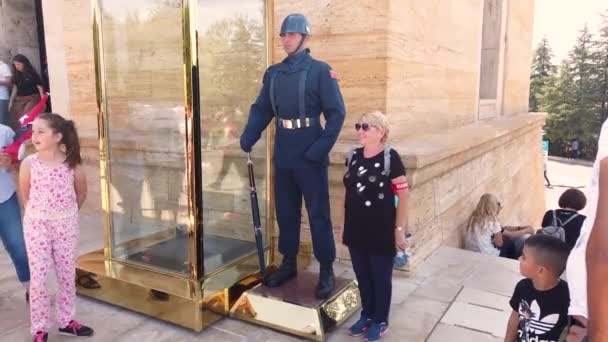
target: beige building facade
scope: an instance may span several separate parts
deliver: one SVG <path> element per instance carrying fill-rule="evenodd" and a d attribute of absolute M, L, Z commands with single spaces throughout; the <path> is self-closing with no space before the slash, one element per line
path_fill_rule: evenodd
<path fill-rule="evenodd" d="M 0 60 L 10 64 L 10 58 L 17 54 L 22 54 L 28 57 L 36 69 L 40 71 L 39 44 L 37 13 L 37 1 L 29 1 L 9 0 L 0 2 Z"/>
<path fill-rule="evenodd" d="M 527 112 L 534 0 L 471 0 L 449 1 L 377 0 L 231 1 L 201 0 L 188 2 L 197 6 L 196 16 L 200 113 L 200 139 L 202 186 L 202 214 L 205 233 L 224 239 L 253 240 L 244 155 L 238 151 L 238 136 L 259 88 L 265 66 L 285 58 L 277 36 L 281 20 L 292 11 L 307 15 L 312 24 L 313 36 L 311 48 L 314 57 L 328 62 L 338 74 L 347 109 L 346 123 L 331 155 L 330 180 L 333 225 L 337 228 L 342 224 L 342 181 L 344 154 L 356 143 L 354 124 L 362 113 L 379 110 L 387 114 L 391 123 L 390 143 L 405 160 L 410 185 L 409 226 L 415 238 L 413 267 L 441 245 L 460 246 L 467 219 L 483 192 L 495 193 L 505 208 L 499 219 L 506 224 L 539 224 L 545 208 L 542 175 L 541 131 L 544 115 Z M 130 258 L 133 239 L 174 229 L 188 223 L 188 175 L 184 97 L 184 52 L 182 0 L 133 1 L 44 0 L 43 5 L 44 25 L 53 110 L 76 121 L 82 140 L 90 192 L 84 211 L 99 214 L 99 228 L 104 229 L 104 207 L 113 226 L 115 252 Z M 96 50 L 105 110 L 109 173 L 107 188 L 100 188 L 100 149 L 96 75 Z M 272 210 L 265 142 L 259 142 L 254 153 L 264 219 Z M 311 254 L 310 235 L 304 214 L 301 252 Z M 93 41 L 93 4 L 98 4 L 100 41 Z M 227 261 L 209 259 L 204 266 L 209 272 Z M 349 260 L 347 249 L 338 243 L 338 257 Z M 107 204 L 102 203 L 103 192 L 109 196 Z"/>

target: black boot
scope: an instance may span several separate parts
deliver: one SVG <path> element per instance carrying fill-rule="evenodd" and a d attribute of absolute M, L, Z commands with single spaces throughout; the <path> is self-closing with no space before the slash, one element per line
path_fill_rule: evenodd
<path fill-rule="evenodd" d="M 297 275 L 297 258 L 283 257 L 282 263 L 276 271 L 269 276 L 266 282 L 266 286 L 271 287 L 278 287 L 280 286 Z"/>
<path fill-rule="evenodd" d="M 322 264 L 320 268 L 319 280 L 317 286 L 316 295 L 318 299 L 327 299 L 333 291 L 335 287 L 335 279 L 333 271 L 333 268 L 331 263 L 327 264 Z"/>

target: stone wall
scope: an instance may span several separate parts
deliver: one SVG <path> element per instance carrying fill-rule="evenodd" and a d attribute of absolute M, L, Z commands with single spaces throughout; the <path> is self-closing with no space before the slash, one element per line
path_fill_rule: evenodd
<path fill-rule="evenodd" d="M 91 2 L 82 0 L 43 0 L 43 7 L 46 45 L 49 47 L 47 55 L 49 63 L 49 75 L 50 81 L 53 85 L 53 110 L 76 122 L 81 141 L 88 184 L 88 197 L 83 210 L 89 213 L 98 213 L 100 217 L 100 229 L 102 226 L 99 163 L 99 152 L 97 118 L 93 34 L 91 26 Z"/>
<path fill-rule="evenodd" d="M 492 93 L 502 106 L 504 115 L 514 115 L 527 112 L 527 103 L 534 2 L 525 0 L 507 1 L 508 6 L 503 6 L 504 1 L 488 0 L 467 0 L 456 3 L 446 0 L 424 1 L 346 1 L 342 0 L 320 1 L 309 0 L 294 4 L 288 1 L 276 0 L 274 20 L 277 29 L 285 15 L 297 11 L 308 16 L 313 26 L 312 52 L 315 57 L 327 61 L 338 73 L 348 112 L 345 126 L 351 128 L 360 114 L 374 110 L 386 112 L 395 128 L 392 138 L 399 139 L 425 132 L 429 133 L 462 126 L 475 122 L 482 115 L 479 111 L 480 94 Z M 488 25 L 487 36 L 496 35 L 496 39 L 489 39 L 485 51 L 487 65 L 481 66 L 484 13 L 484 3 Z M 274 41 L 274 62 L 280 61 L 284 55 L 278 36 Z M 349 129 L 341 132 L 340 141 L 355 141 L 354 131 Z M 507 38 L 502 40 L 500 21 L 504 17 Z M 481 72 L 487 70 L 494 75 L 483 78 Z M 502 51 L 505 59 L 501 64 Z M 502 50 L 499 43 L 506 45 Z"/>
<path fill-rule="evenodd" d="M 378 110 L 388 114 L 394 126 L 400 128 L 393 131 L 393 137 L 397 139 L 416 134 L 422 130 L 426 132 L 461 126 L 473 122 L 476 116 L 480 67 L 482 0 L 468 0 L 459 2 L 457 6 L 452 6 L 449 1 L 425 1 L 365 0 L 356 2 L 343 0 L 321 1 L 306 1 L 295 4 L 288 1 L 276 0 L 274 20 L 277 29 L 287 13 L 298 12 L 305 14 L 311 22 L 313 33 L 311 49 L 314 56 L 329 63 L 338 73 L 348 112 L 345 126 L 351 128 L 361 113 Z M 285 57 L 278 36 L 274 42 L 276 63 Z M 354 130 L 346 129 L 341 133 L 340 140 L 356 141 Z"/>
<path fill-rule="evenodd" d="M 66 40 L 65 23 L 64 16 L 68 14 L 65 12 L 64 1 L 52 0 L 44 0 L 43 5 L 44 17 L 47 18 L 44 23 L 45 38 L 46 46 L 51 47 L 51 51 L 47 56 L 48 65 L 51 66 L 48 71 L 50 80 L 52 80 L 52 108 L 54 112 L 70 115 L 70 98 L 73 94 L 68 87 L 68 77 L 67 66 L 68 60 L 66 54 Z"/>
<path fill-rule="evenodd" d="M 299 11 L 310 17 L 314 36 L 311 47 L 315 57 L 327 61 L 338 73 L 348 111 L 345 127 L 331 156 L 330 179 L 333 223 L 336 227 L 342 224 L 342 196 L 343 154 L 353 145 L 355 137 L 352 127 L 359 114 L 373 110 L 387 111 L 392 123 L 391 142 L 405 158 L 411 190 L 409 205 L 409 222 L 416 239 L 415 260 L 424 258 L 439 245 L 460 246 L 463 227 L 478 198 L 485 192 L 496 193 L 505 207 L 500 219 L 506 224 L 538 224 L 544 209 L 540 139 L 543 116 L 527 115 L 527 93 L 533 1 L 509 0 L 503 108 L 506 116 L 476 122 L 478 112 L 483 0 L 467 0 L 453 6 L 451 1 L 437 1 L 308 0 L 298 3 L 276 0 L 273 35 L 277 36 L 282 18 L 288 13 Z M 90 18 L 90 0 L 48 0 L 43 5 L 61 9 L 59 15 L 45 19 L 46 29 L 55 33 L 46 40 L 64 44 L 49 50 L 49 60 L 56 60 L 51 66 L 51 81 L 64 77 L 62 89 L 54 91 L 54 96 L 64 98 L 65 114 L 76 120 L 82 137 L 91 192 L 85 210 L 99 213 L 101 222 L 98 164 L 97 116 L 92 36 Z M 248 211 L 247 196 L 228 196 L 220 191 L 211 199 L 215 206 L 204 214 L 213 220 L 228 212 L 237 213 L 238 225 Z M 128 144 L 120 147 L 134 158 L 157 158 L 141 144 L 138 151 Z M 303 214 L 302 252 L 311 253 L 310 236 L 306 214 Z M 158 172 L 168 179 L 181 179 L 183 172 L 160 164 Z M 278 37 L 273 42 L 275 63 L 284 56 Z M 209 229 L 232 236 L 239 233 L 224 225 Z M 207 154 L 208 165 L 218 163 L 221 157 Z M 339 258 L 349 259 L 346 248 L 338 247 Z M 207 181 L 214 178 L 218 170 L 214 169 L 206 174 Z M 251 239 L 248 231 L 242 238 Z M 183 192 L 178 199 L 183 204 Z M 228 177 L 239 177 L 233 173 Z"/>
<path fill-rule="evenodd" d="M 283 17 L 291 13 L 301 13 L 307 16 L 310 22 L 313 36 L 310 47 L 315 58 L 325 61 L 337 72 L 348 113 L 345 124 L 346 129 L 341 132 L 340 140 L 355 141 L 355 136 L 353 126 L 359 114 L 376 110 L 387 111 L 387 87 L 390 80 L 386 77 L 388 68 L 387 57 L 388 35 L 387 19 L 390 5 L 389 0 L 359 0 L 355 1 L 339 0 L 320 1 L 312 0 L 298 2 L 279 0 L 274 0 L 274 62 L 280 62 L 285 56 L 278 34 Z"/>
<path fill-rule="evenodd" d="M 532 60 L 532 36 L 534 12 L 534 1 L 524 0 L 508 0 L 509 12 L 507 20 L 507 29 L 505 59 L 504 68 L 503 115 L 516 115 L 523 112 L 527 112 L 528 106 L 530 64 Z"/>
<path fill-rule="evenodd" d="M 449 141 L 451 149 L 461 149 L 450 153 L 449 157 L 433 163 L 420 165 L 411 170 L 412 198 L 410 209 L 410 224 L 418 243 L 415 249 L 415 259 L 427 257 L 438 245 L 447 245 L 457 247 L 463 247 L 463 232 L 466 227 L 467 219 L 483 193 L 494 193 L 505 207 L 499 218 L 504 225 L 528 225 L 539 226 L 545 209 L 544 190 L 541 176 L 542 164 L 542 155 L 540 145 L 540 130 L 544 121 L 542 116 L 523 115 L 509 119 L 498 119 L 490 125 L 482 124 L 475 124 L 436 136 L 428 138 L 432 141 Z M 475 142 L 470 140 L 470 136 L 476 136 Z"/>
<path fill-rule="evenodd" d="M 498 90 L 498 81 L 501 45 L 501 33 L 503 14 L 502 16 L 503 0 L 484 0 L 484 9 L 482 41 L 481 67 L 480 84 L 480 99 L 496 99 Z"/>
<path fill-rule="evenodd" d="M 70 105 L 67 114 L 78 122 L 81 135 L 90 136 L 97 136 L 97 113 L 94 62 L 94 48 L 92 36 L 90 1 L 74 0 L 63 0 L 64 13 L 62 21 L 65 35 L 64 42 L 64 53 L 66 57 L 66 68 L 68 83 Z M 45 0 L 44 8 L 52 5 Z M 52 53 L 49 48 L 48 55 Z M 56 53 L 62 53 L 59 49 Z M 58 2 L 62 0 L 52 0 Z"/>
<path fill-rule="evenodd" d="M 4 0 L 0 2 L 0 59 L 3 59 L 6 63 L 10 63 L 10 58 L 17 54 L 22 54 L 28 57 L 38 72 L 40 72 L 40 60 L 38 46 L 38 38 L 36 17 L 34 0 Z"/>
<path fill-rule="evenodd" d="M 541 116 L 527 116 L 527 102 L 533 10 L 533 1 L 509 1 L 509 7 L 502 6 L 502 1 L 466 0 L 455 5 L 449 1 L 375 1 L 372 6 L 366 1 L 349 2 L 336 0 L 326 2 L 324 11 L 312 11 L 314 0 L 296 5 L 277 0 L 274 21 L 278 24 L 286 14 L 299 11 L 310 17 L 313 27 L 312 51 L 316 57 L 327 61 L 337 70 L 348 111 L 344 129 L 331 157 L 335 163 L 330 170 L 332 218 L 335 227 L 342 224 L 342 194 L 343 156 L 355 140 L 354 130 L 350 129 L 360 114 L 372 110 L 385 111 L 391 122 L 391 144 L 397 147 L 406 160 L 411 190 L 409 223 L 416 236 L 415 261 L 427 257 L 438 245 L 462 246 L 462 233 L 468 216 L 483 193 L 492 191 L 505 203 L 513 203 L 500 216 L 506 224 L 538 224 L 545 209 L 540 160 L 540 128 L 544 122 Z M 497 98 L 504 90 L 503 105 L 505 115 L 519 115 L 513 122 L 499 117 L 477 122 L 481 86 L 480 82 L 483 30 L 484 2 L 499 6 L 501 10 L 487 11 L 491 22 L 503 16 L 502 9 L 507 10 L 504 81 L 501 85 L 501 70 L 493 78 Z M 304 252 L 311 252 L 310 232 L 304 215 L 301 238 Z M 490 69 L 500 68 L 498 39 L 487 47 L 497 56 Z M 275 63 L 284 57 L 279 41 L 275 39 Z M 338 252 L 340 258 L 349 259 L 347 250 L 341 245 Z M 352 16 L 363 12 L 368 20 L 353 20 Z M 367 42 L 352 46 L 352 36 Z M 500 25 L 496 24 L 489 33 L 500 34 Z"/>
<path fill-rule="evenodd" d="M 392 124 L 399 129 L 392 130 L 392 138 L 397 139 L 419 134 L 421 132 L 431 133 L 472 123 L 476 118 L 480 64 L 481 37 L 483 0 L 441 1 L 411 1 L 391 0 L 389 16 L 389 41 L 387 55 L 388 71 L 386 77 L 388 81 L 388 87 L 386 95 L 386 111 Z"/>
<path fill-rule="evenodd" d="M 408 206 L 408 224 L 414 236 L 413 261 L 414 266 L 441 245 L 463 247 L 463 233 L 469 216 L 483 193 L 493 193 L 498 197 L 504 207 L 498 219 L 505 225 L 531 225 L 536 227 L 540 225 L 545 208 L 542 174 L 541 128 L 544 122 L 544 116 L 525 114 L 476 123 L 437 134 L 426 134 L 390 142 L 400 153 L 405 160 L 410 191 Z M 337 227 L 343 222 L 343 186 L 341 182 L 343 171 L 343 155 L 349 150 L 350 144 L 339 143 L 332 153 L 332 166 L 330 171 L 332 207 L 332 220 Z M 338 258 L 349 259 L 348 251 L 344 246 L 338 245 Z M 301 234 L 304 241 L 310 241 L 308 229 Z M 311 246 L 306 242 L 307 251 Z"/>

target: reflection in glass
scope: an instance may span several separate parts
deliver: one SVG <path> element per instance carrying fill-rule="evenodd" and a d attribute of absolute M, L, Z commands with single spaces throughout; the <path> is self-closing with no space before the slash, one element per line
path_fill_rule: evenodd
<path fill-rule="evenodd" d="M 105 79 L 106 111 L 109 146 L 108 154 L 110 169 L 110 209 L 112 228 L 112 257 L 129 262 L 174 272 L 188 273 L 188 244 L 185 236 L 188 213 L 185 178 L 185 140 L 182 17 L 180 0 L 154 0 L 138 1 L 100 0 L 104 68 L 102 72 Z"/>
<path fill-rule="evenodd" d="M 198 0 L 199 57 L 201 93 L 201 112 L 203 187 L 203 213 L 205 272 L 209 273 L 255 250 L 247 175 L 246 156 L 239 148 L 239 137 L 246 123 L 250 105 L 256 99 L 267 63 L 267 53 L 264 0 L 221 1 L 217 0 Z M 266 207 L 266 143 L 264 135 L 254 148 L 253 157 L 264 235 L 267 240 Z"/>

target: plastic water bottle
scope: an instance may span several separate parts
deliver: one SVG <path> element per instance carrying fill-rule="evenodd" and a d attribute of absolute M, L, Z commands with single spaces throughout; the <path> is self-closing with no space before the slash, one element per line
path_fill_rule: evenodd
<path fill-rule="evenodd" d="M 397 268 L 403 267 L 407 265 L 409 261 L 409 257 L 411 256 L 411 250 L 412 234 L 408 233 L 407 235 L 406 233 L 406 241 L 408 242 L 408 246 L 405 251 L 399 250 L 396 255 L 394 261 L 394 267 Z"/>

